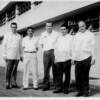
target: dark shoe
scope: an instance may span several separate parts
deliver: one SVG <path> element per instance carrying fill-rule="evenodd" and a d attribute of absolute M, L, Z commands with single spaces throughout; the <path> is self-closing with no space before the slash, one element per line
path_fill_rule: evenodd
<path fill-rule="evenodd" d="M 12 85 L 12 88 L 18 88 L 20 87 L 16 84 L 17 85 Z"/>
<path fill-rule="evenodd" d="M 89 92 L 85 92 L 87 93 L 83 93 L 84 98 L 85 97 L 89 97 Z"/>
<path fill-rule="evenodd" d="M 42 90 L 44 91 L 46 91 L 50 90 L 50 87 L 46 86 L 45 87 L 44 86 Z"/>
<path fill-rule="evenodd" d="M 67 90 L 62 91 L 65 93 L 63 94 L 68 94 L 70 92 Z"/>
<path fill-rule="evenodd" d="M 54 91 L 52 92 L 54 93 L 61 93 L 62 91 L 62 89 L 58 89 Z"/>
<path fill-rule="evenodd" d="M 83 93 L 81 92 L 77 92 L 79 93 L 75 96 L 78 97 L 83 96 Z"/>
<path fill-rule="evenodd" d="M 40 88 L 33 88 L 34 90 L 38 90 Z"/>
<path fill-rule="evenodd" d="M 28 90 L 30 88 L 24 88 L 23 86 L 23 90 Z"/>
<path fill-rule="evenodd" d="M 11 89 L 13 87 L 10 85 L 6 85 L 6 89 Z"/>

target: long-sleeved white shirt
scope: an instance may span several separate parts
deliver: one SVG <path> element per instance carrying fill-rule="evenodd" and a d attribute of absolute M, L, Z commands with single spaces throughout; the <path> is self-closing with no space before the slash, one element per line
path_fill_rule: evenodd
<path fill-rule="evenodd" d="M 21 55 L 22 57 L 22 38 L 18 33 L 14 34 L 10 32 L 9 34 L 8 32 L 8 34 L 4 36 L 3 47 L 3 57 L 9 59 L 19 59 L 20 57 Z"/>
<path fill-rule="evenodd" d="M 43 32 L 40 38 L 39 44 L 42 45 L 43 45 L 43 50 L 46 51 L 52 49 L 54 49 L 54 46 L 59 35 L 59 33 L 54 31 L 53 30 L 51 34 L 50 34 L 45 31 L 44 34 Z"/>
<path fill-rule="evenodd" d="M 61 36 L 63 35 L 59 36 L 59 38 L 57 40 L 54 51 L 55 58 L 55 62 L 64 62 L 70 59 L 71 59 L 71 50 L 72 40 L 72 36 L 69 34 L 64 35 L 66 36 Z"/>
<path fill-rule="evenodd" d="M 23 37 L 22 46 L 24 49 L 24 51 L 33 52 L 31 51 L 36 51 L 36 49 L 38 46 L 38 38 L 34 36 L 31 38 L 28 36 L 27 35 L 24 39 Z"/>
<path fill-rule="evenodd" d="M 93 56 L 91 57 L 95 58 L 94 55 L 95 43 L 94 34 L 87 30 L 88 31 L 83 32 L 85 33 L 78 32 L 74 37 L 72 51 L 72 59 L 78 61 L 84 60 L 85 59 L 89 57 L 89 56 Z"/>

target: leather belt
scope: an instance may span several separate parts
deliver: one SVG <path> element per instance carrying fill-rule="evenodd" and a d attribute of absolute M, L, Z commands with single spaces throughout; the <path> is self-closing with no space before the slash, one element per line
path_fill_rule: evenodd
<path fill-rule="evenodd" d="M 28 51 L 23 51 L 26 53 L 36 53 L 36 51 L 30 51 L 32 52 Z"/>

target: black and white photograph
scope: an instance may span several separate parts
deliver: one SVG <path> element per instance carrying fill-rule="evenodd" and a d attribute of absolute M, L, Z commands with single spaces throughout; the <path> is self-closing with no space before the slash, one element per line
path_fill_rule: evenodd
<path fill-rule="evenodd" d="M 100 1 L 94 0 L 21 0 L 23 1 L 15 0 L 0 0 L 0 97 L 47 97 L 64 97 L 65 99 L 68 97 L 100 97 Z"/>

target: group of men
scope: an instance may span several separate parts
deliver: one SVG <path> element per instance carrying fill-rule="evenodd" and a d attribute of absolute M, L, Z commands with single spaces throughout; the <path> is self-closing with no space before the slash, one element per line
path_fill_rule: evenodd
<path fill-rule="evenodd" d="M 39 85 L 38 80 L 38 67 L 37 53 L 40 46 L 43 50 L 43 60 L 44 70 L 43 87 L 42 87 L 44 92 L 50 89 L 50 68 L 52 67 L 53 82 L 54 88 L 55 86 L 53 93 L 59 93 L 64 92 L 62 93 L 68 94 L 69 92 L 71 68 L 72 65 L 75 64 L 75 75 L 76 85 L 78 92 L 79 93 L 75 96 L 88 96 L 89 94 L 89 72 L 90 68 L 95 62 L 94 51 L 94 47 L 95 43 L 94 34 L 90 32 L 90 31 L 86 29 L 86 25 L 84 21 L 79 21 L 78 24 L 79 29 L 77 33 L 75 35 L 71 35 L 71 31 L 69 31 L 68 26 L 61 26 L 60 28 L 61 32 L 57 32 L 53 30 L 53 26 L 52 22 L 47 22 L 46 25 L 46 31 L 41 34 L 40 38 L 37 38 L 34 34 L 34 30 L 32 27 L 28 27 L 27 30 L 27 36 L 23 38 L 17 33 L 17 24 L 13 22 L 12 24 L 11 22 L 11 27 L 12 31 L 4 37 L 3 48 L 3 56 L 6 62 L 7 67 L 6 76 L 6 88 L 9 89 L 18 87 L 17 82 L 16 84 L 17 69 L 18 63 L 20 59 L 23 63 L 24 67 L 23 72 L 23 90 L 27 90 L 29 86 L 29 78 L 30 72 L 32 73 L 33 87 L 33 88 L 37 90 Z M 65 73 L 65 79 L 62 78 Z"/>

